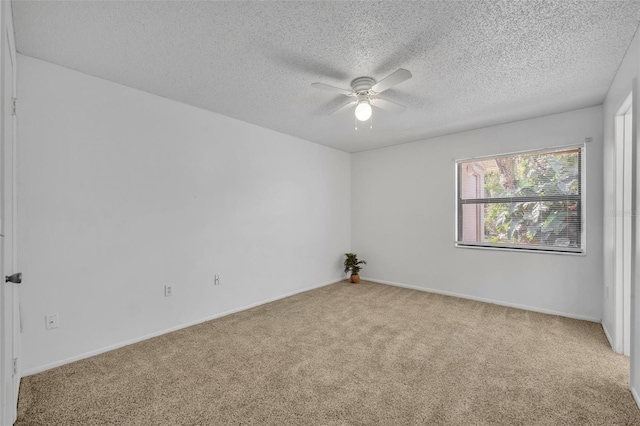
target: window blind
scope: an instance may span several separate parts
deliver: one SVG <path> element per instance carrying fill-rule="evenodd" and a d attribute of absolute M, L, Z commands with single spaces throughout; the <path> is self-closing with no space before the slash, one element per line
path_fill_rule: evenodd
<path fill-rule="evenodd" d="M 511 154 L 467 160 L 457 162 L 458 183 L 457 198 L 458 225 L 456 243 L 461 245 L 568 252 L 583 252 L 583 242 L 582 147 Z"/>

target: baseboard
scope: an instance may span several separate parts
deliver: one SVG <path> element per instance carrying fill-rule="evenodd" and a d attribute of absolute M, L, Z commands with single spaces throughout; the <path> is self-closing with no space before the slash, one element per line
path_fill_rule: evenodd
<path fill-rule="evenodd" d="M 388 285 L 422 291 L 432 293 L 472 300 L 525 310 L 575 319 L 588 321 L 592 322 L 601 323 L 601 319 L 562 312 L 547 309 L 524 305 L 501 301 L 458 293 L 423 287 L 370 278 L 361 277 L 362 280 Z"/>
<path fill-rule="evenodd" d="M 639 409 L 640 409 L 640 397 L 638 394 L 638 393 L 635 388 L 631 387 L 630 390 L 635 401 Z"/>
<path fill-rule="evenodd" d="M 261 301 L 230 310 L 219 313 L 186 323 L 156 332 L 88 352 L 27 370 L 22 373 L 22 377 L 33 375 L 48 370 L 73 362 L 84 359 L 152 338 L 182 329 L 208 321 L 253 308 L 282 299 L 301 293 L 329 285 L 343 280 L 345 278 L 341 277 L 334 280 L 317 284 L 280 295 Z"/>
<path fill-rule="evenodd" d="M 601 325 L 603 329 L 605 335 L 613 351 L 615 352 L 615 348 L 614 345 L 613 340 L 604 322 L 602 322 Z"/>

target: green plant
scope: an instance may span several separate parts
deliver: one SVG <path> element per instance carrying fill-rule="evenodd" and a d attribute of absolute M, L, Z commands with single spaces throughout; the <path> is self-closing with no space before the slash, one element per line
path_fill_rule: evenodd
<path fill-rule="evenodd" d="M 353 275 L 358 275 L 360 270 L 363 269 L 361 265 L 365 265 L 368 263 L 364 260 L 358 260 L 356 253 L 345 253 L 346 257 L 344 263 L 345 268 L 344 271 L 346 273 L 350 272 L 352 276 Z"/>

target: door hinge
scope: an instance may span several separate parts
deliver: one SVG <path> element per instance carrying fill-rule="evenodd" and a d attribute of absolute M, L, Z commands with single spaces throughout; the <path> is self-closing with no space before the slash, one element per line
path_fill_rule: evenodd
<path fill-rule="evenodd" d="M 18 373 L 18 358 L 13 358 L 13 376 L 17 375 Z"/>
<path fill-rule="evenodd" d="M 12 102 L 13 108 L 12 115 L 15 116 L 17 115 L 17 98 L 13 97 L 15 98 L 12 98 Z"/>

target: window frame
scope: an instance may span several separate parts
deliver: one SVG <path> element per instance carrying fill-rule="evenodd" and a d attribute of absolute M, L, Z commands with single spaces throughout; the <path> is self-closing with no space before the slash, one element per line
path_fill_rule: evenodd
<path fill-rule="evenodd" d="M 454 160 L 455 180 L 455 247 L 492 250 L 526 252 L 571 255 L 586 255 L 586 201 L 586 143 L 581 144 L 567 145 L 518 151 L 459 159 Z M 579 247 L 560 247 L 523 245 L 500 243 L 462 241 L 463 227 L 462 212 L 464 204 L 481 205 L 495 203 L 534 201 L 576 200 L 578 204 L 580 213 Z M 462 199 L 461 195 L 462 175 L 463 169 L 462 164 L 474 161 L 488 160 L 497 158 L 531 154 L 541 154 L 575 149 L 579 149 L 578 173 L 580 177 L 580 193 L 576 195 L 571 195 L 532 197 L 517 197 Z"/>

